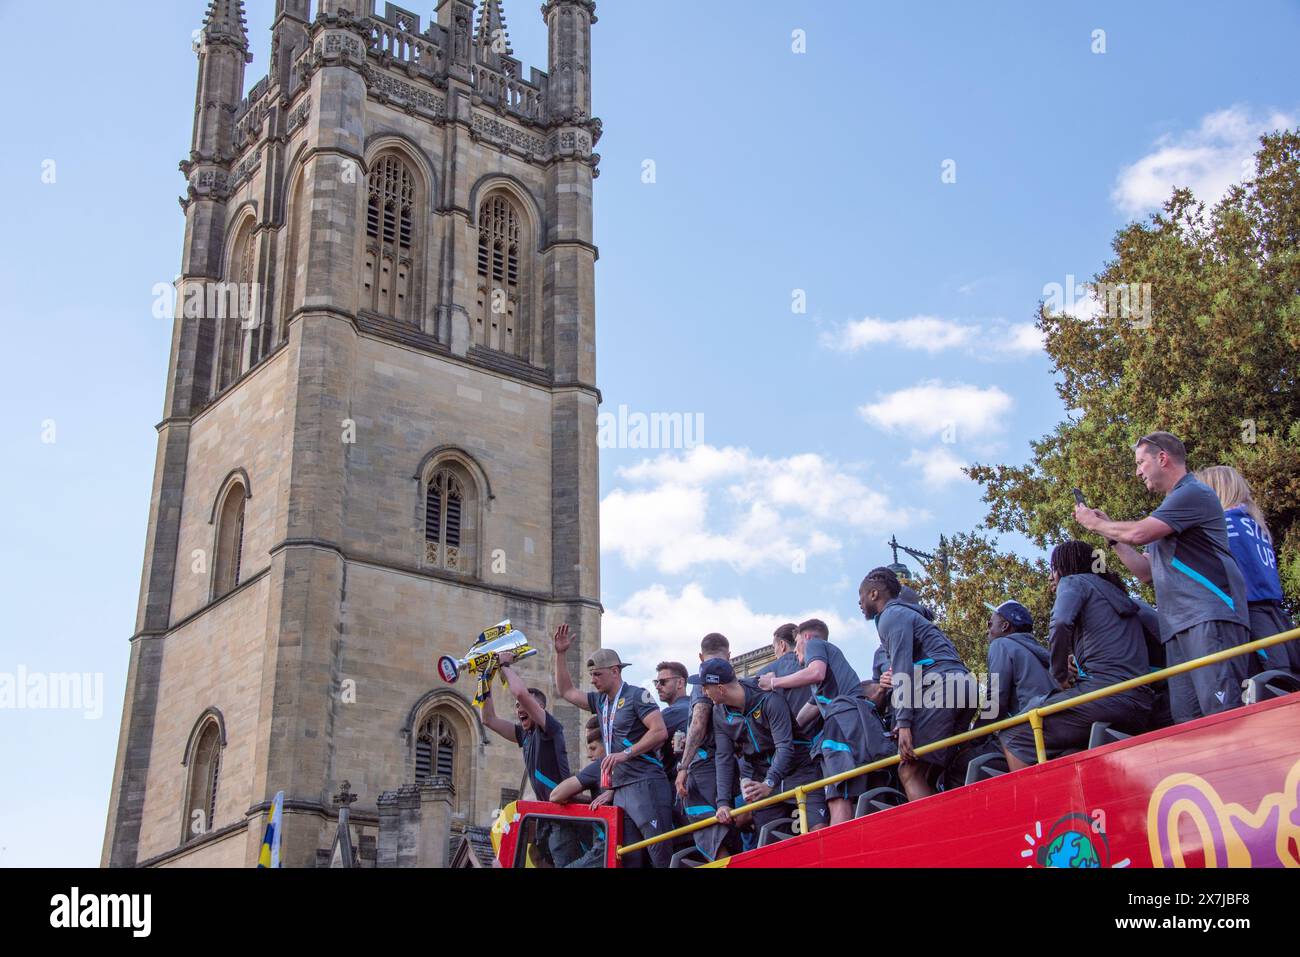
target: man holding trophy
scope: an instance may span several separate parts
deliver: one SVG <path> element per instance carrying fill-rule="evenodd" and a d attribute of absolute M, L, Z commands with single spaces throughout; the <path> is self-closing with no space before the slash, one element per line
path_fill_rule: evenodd
<path fill-rule="evenodd" d="M 571 774 L 562 724 L 546 709 L 546 699 L 543 692 L 535 688 L 528 688 L 511 666 L 516 659 L 512 652 L 504 651 L 498 654 L 501 674 L 515 699 L 517 724 L 496 716 L 491 694 L 483 703 L 482 723 L 503 738 L 518 745 L 523 751 L 527 778 L 537 799 L 549 802 L 552 789 Z"/>
<path fill-rule="evenodd" d="M 624 811 L 624 844 L 631 844 L 673 829 L 673 798 L 658 751 L 669 736 L 654 695 L 648 690 L 626 684 L 621 677 L 626 663 L 611 649 L 598 649 L 586 663 L 593 691 L 585 694 L 574 687 L 565 658 L 574 641 L 567 624 L 561 624 L 554 635 L 556 685 L 561 696 L 573 705 L 598 716 L 606 754 L 601 764 L 602 787 L 614 789 L 613 804 Z M 670 865 L 672 849 L 665 841 L 648 848 L 653 866 L 666 868 Z M 638 866 L 639 851 L 624 862 L 626 866 Z"/>
<path fill-rule="evenodd" d="M 570 776 L 570 770 L 562 725 L 546 708 L 546 698 L 541 690 L 528 687 L 511 666 L 517 660 L 514 652 L 504 650 L 496 653 L 500 674 L 515 699 L 517 724 L 496 715 L 491 693 L 492 675 L 488 675 L 487 694 L 483 701 L 481 717 L 484 725 L 503 738 L 518 745 L 523 751 L 527 779 L 538 801 L 548 801 L 557 784 Z M 538 829 L 538 841 L 545 848 L 554 867 L 563 868 L 584 853 L 572 829 L 547 823 Z"/>

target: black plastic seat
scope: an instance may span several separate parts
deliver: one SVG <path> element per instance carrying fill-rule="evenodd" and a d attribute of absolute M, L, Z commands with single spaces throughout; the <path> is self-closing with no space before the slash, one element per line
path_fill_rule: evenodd
<path fill-rule="evenodd" d="M 965 784 L 969 785 L 1008 773 L 1009 769 L 1005 756 L 1000 753 L 992 752 L 980 755 L 970 761 L 967 767 Z"/>
<path fill-rule="evenodd" d="M 877 787 L 863 793 L 859 798 L 856 806 L 855 817 L 860 817 L 906 803 L 907 799 L 903 792 L 891 787 Z"/>
<path fill-rule="evenodd" d="M 670 863 L 670 868 L 692 868 L 701 866 L 707 862 L 694 846 L 680 850 L 672 856 Z"/>
<path fill-rule="evenodd" d="M 1088 749 L 1097 748 L 1107 744 L 1131 738 L 1133 735 L 1118 730 L 1112 727 L 1110 722 L 1098 722 L 1092 723 L 1088 745 Z"/>
<path fill-rule="evenodd" d="M 1243 684 L 1243 703 L 1248 705 L 1300 691 L 1300 679 L 1290 672 L 1283 670 L 1269 670 L 1247 679 Z"/>
<path fill-rule="evenodd" d="M 762 847 L 768 844 L 794 837 L 798 822 L 797 812 L 789 818 L 776 819 L 767 823 L 759 831 L 758 846 Z"/>

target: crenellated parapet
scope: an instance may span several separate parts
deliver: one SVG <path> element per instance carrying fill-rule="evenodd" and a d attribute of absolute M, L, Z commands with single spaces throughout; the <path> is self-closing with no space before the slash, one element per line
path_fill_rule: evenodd
<path fill-rule="evenodd" d="M 313 21 L 300 23 L 306 40 L 288 49 L 294 61 L 284 64 L 278 40 L 271 72 L 233 109 L 232 155 L 227 158 L 231 170 L 264 143 L 291 136 L 294 113 L 320 68 L 345 65 L 363 74 L 368 98 L 434 124 L 466 122 L 473 138 L 542 165 L 556 159 L 580 158 L 595 168 L 600 158 L 592 152 L 601 135 L 600 121 L 590 116 L 589 45 L 595 5 L 591 0 L 550 0 L 542 10 L 551 27 L 550 61 L 565 80 L 556 88 L 550 72 L 524 66 L 511 47 L 501 0 L 442 0 L 435 21 L 423 24 L 419 15 L 387 2 L 384 13 L 355 13 L 345 1 L 323 4 Z M 291 8 L 277 19 L 277 36 L 289 37 L 300 25 Z M 452 102 L 462 93 L 466 98 L 459 108 Z M 213 182 L 195 188 L 217 188 Z"/>

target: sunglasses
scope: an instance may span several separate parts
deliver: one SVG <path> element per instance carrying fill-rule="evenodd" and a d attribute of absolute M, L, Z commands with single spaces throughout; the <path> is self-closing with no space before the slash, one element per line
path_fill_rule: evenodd
<path fill-rule="evenodd" d="M 1177 456 L 1177 451 L 1172 444 L 1167 436 L 1157 435 L 1145 435 L 1135 443 L 1135 448 L 1143 445 L 1147 445 L 1154 449 L 1156 453 L 1163 452 L 1168 455 L 1173 456 Z"/>
<path fill-rule="evenodd" d="M 667 679 L 654 679 L 652 683 L 656 686 L 666 685 L 673 681 L 678 681 L 682 680 L 678 675 Z"/>

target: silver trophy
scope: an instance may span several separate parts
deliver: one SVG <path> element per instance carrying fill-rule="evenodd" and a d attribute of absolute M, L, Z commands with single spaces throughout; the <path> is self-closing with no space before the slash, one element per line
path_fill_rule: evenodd
<path fill-rule="evenodd" d="M 499 656 L 503 653 L 510 652 L 517 661 L 536 655 L 538 650 L 531 646 L 524 632 L 514 630 L 508 619 L 480 634 L 465 657 L 458 659 L 443 655 L 438 662 L 439 675 L 449 684 L 454 684 L 463 671 L 478 675 L 485 686 L 499 666 Z"/>

